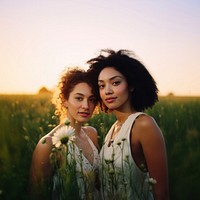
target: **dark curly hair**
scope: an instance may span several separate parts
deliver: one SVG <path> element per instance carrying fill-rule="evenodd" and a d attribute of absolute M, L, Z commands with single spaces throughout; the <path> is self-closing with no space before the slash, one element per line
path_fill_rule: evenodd
<path fill-rule="evenodd" d="M 133 107 L 136 111 L 143 111 L 147 108 L 152 107 L 158 100 L 158 89 L 155 81 L 149 72 L 143 64 L 138 60 L 133 52 L 128 50 L 122 50 L 116 51 L 109 49 L 104 49 L 100 51 L 100 55 L 87 61 L 87 63 L 89 66 L 88 72 L 90 75 L 97 94 L 98 101 L 102 110 L 107 111 L 108 109 L 102 101 L 100 97 L 98 83 L 98 77 L 103 68 L 112 67 L 124 75 L 128 84 L 129 88 L 134 88 L 134 90 L 131 94 L 131 103 Z"/>
<path fill-rule="evenodd" d="M 66 117 L 67 109 L 65 105 L 65 101 L 68 100 L 70 94 L 76 85 L 80 83 L 87 83 L 92 89 L 92 93 L 96 96 L 94 92 L 95 91 L 92 83 L 88 73 L 85 70 L 78 67 L 68 67 L 62 72 L 59 83 L 58 84 L 53 97 L 52 99 L 52 103 L 55 105 L 56 109 L 55 113 L 56 115 L 60 115 L 60 120 L 64 119 Z"/>

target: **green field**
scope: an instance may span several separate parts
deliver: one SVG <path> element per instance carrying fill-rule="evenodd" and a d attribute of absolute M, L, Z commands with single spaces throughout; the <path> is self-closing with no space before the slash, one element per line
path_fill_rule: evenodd
<path fill-rule="evenodd" d="M 21 199 L 19 200 L 29 199 L 27 190 L 28 182 L 29 170 L 32 153 L 36 144 L 40 137 L 47 133 L 58 123 L 58 119 L 54 114 L 54 108 L 51 103 L 50 96 L 40 95 L 0 95 L 0 182 L 0 199 L 9 200 Z M 160 101 L 153 108 L 145 111 L 154 117 L 161 129 L 165 137 L 168 156 L 170 193 L 171 200 L 180 200 L 197 199 L 200 195 L 199 183 L 200 177 L 200 98 L 196 97 L 170 97 L 160 97 Z M 101 146 L 105 134 L 110 127 L 114 120 L 112 115 L 99 114 L 94 116 L 89 123 L 97 129 L 99 133 L 99 145 Z"/>

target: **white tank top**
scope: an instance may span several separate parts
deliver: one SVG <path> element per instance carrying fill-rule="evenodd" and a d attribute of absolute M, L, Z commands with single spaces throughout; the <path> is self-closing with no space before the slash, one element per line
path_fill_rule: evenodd
<path fill-rule="evenodd" d="M 149 178 L 148 173 L 142 172 L 138 167 L 132 158 L 130 142 L 130 135 L 133 124 L 136 118 L 140 115 L 145 113 L 137 112 L 138 113 L 131 114 L 124 123 L 110 146 L 109 145 L 110 140 L 116 124 L 116 122 L 113 124 L 107 135 L 103 146 L 100 153 L 100 174 L 101 190 L 102 198 L 107 200 L 108 199 L 116 199 L 147 200 L 152 200 L 153 196 L 150 190 L 149 184 L 146 180 Z"/>

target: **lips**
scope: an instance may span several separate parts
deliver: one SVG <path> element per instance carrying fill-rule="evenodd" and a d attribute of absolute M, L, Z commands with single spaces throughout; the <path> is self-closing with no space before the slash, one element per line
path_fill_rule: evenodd
<path fill-rule="evenodd" d="M 78 113 L 82 116 L 80 117 L 88 117 L 90 114 L 86 112 L 80 112 Z"/>
<path fill-rule="evenodd" d="M 108 103 L 112 103 L 117 99 L 114 97 L 109 97 L 111 98 L 107 98 L 104 100 Z"/>

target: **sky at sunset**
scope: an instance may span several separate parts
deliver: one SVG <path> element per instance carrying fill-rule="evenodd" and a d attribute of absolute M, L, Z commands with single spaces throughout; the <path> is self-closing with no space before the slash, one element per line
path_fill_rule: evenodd
<path fill-rule="evenodd" d="M 42 86 L 53 89 L 58 82 L 60 74 L 65 67 L 74 66 L 79 66 L 87 69 L 86 61 L 91 58 L 97 56 L 100 50 L 106 48 L 111 48 L 115 50 L 122 49 L 128 49 L 134 51 L 137 56 L 146 66 L 156 80 L 161 95 L 166 95 L 171 92 L 178 95 L 200 96 L 200 0 L 85 0 L 0 0 L 0 89 L 0 93 L 18 93 L 22 94 L 29 93 L 37 93 Z"/>

